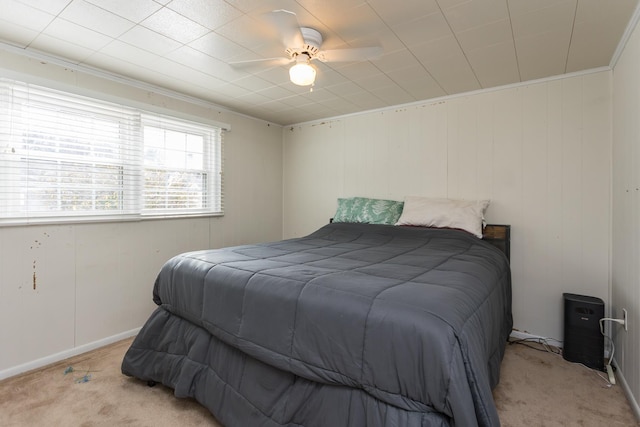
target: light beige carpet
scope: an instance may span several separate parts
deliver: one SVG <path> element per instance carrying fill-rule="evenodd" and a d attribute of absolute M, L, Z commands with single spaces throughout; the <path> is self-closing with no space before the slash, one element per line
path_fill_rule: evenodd
<path fill-rule="evenodd" d="M 204 426 L 221 427 L 209 413 L 195 401 L 175 398 L 171 390 L 160 385 L 150 388 L 143 382 L 123 376 L 120 372 L 121 360 L 130 343 L 130 339 L 0 382 L 0 426 L 59 426 L 63 427 L 126 426 Z M 567 362 L 559 356 L 516 344 L 508 346 L 502 368 L 501 383 L 493 392 L 503 427 L 530 426 L 561 426 L 602 427 L 639 426 L 619 386 L 607 387 L 607 382 L 593 371 L 578 365 Z"/>

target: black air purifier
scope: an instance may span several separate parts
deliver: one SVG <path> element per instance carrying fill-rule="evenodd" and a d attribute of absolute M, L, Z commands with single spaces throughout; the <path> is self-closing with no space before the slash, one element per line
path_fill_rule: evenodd
<path fill-rule="evenodd" d="M 599 298 L 568 293 L 564 293 L 564 339 L 563 356 L 567 361 L 580 363 L 594 369 L 604 370 L 604 337 L 601 332 L 599 322 L 604 316 L 604 302 Z"/>

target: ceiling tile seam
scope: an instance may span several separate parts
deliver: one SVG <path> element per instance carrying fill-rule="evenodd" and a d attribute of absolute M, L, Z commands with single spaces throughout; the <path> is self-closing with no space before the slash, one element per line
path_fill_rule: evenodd
<path fill-rule="evenodd" d="M 206 53 L 191 47 L 189 43 L 185 43 L 167 36 L 141 24 L 136 24 L 153 33 L 160 36 L 176 42 L 178 46 L 169 50 L 162 54 L 156 53 L 141 46 L 136 45 L 121 39 L 120 37 L 130 31 L 130 29 L 117 38 L 113 38 L 111 42 L 96 51 L 96 53 L 100 53 L 105 55 L 112 56 L 105 53 L 103 50 L 113 43 L 117 41 L 137 49 L 140 49 L 151 54 L 191 69 L 195 71 L 203 72 L 200 70 L 189 66 L 177 61 L 171 59 L 170 55 L 179 50 L 186 47 L 193 49 L 213 59 L 218 59 Z M 211 30 L 202 36 L 203 37 L 213 32 Z M 134 65 L 140 65 L 138 64 L 131 63 Z M 192 41 L 192 42 L 199 39 L 199 38 Z M 129 61 L 124 61 L 130 63 Z M 143 66 L 142 66 L 144 68 L 148 68 Z"/>
<path fill-rule="evenodd" d="M 376 87 L 374 90 L 378 90 L 377 91 L 392 87 L 397 91 L 399 91 L 403 92 L 407 95 L 414 99 L 416 98 L 397 82 L 392 78 L 385 73 L 384 73 L 394 84 L 392 85 Z M 368 91 L 374 95 L 375 95 L 375 93 L 371 91 Z"/>
<path fill-rule="evenodd" d="M 272 99 L 272 101 L 275 101 L 284 103 L 284 104 L 293 108 L 296 108 L 308 105 L 313 105 L 313 100 L 308 103 L 300 105 L 296 105 L 288 103 L 287 100 L 292 99 L 298 99 L 300 95 L 301 94 L 295 93 L 293 93 L 293 94 L 277 98 Z"/>
<path fill-rule="evenodd" d="M 470 70 L 471 70 L 476 82 L 480 88 L 484 88 L 477 75 L 476 72 L 468 58 L 456 34 L 443 11 L 440 5 L 438 0 L 436 0 L 436 5 L 437 3 L 439 9 L 457 44 L 468 65 Z"/>
<path fill-rule="evenodd" d="M 65 58 L 65 60 L 73 64 L 79 64 L 83 63 L 93 55 L 96 53 L 89 48 L 72 42 L 66 41 L 55 36 L 48 34 L 42 34 L 42 35 L 61 42 L 69 44 L 81 49 L 91 51 L 87 54 L 78 55 L 78 59 Z M 29 46 L 24 49 L 27 50 L 41 53 L 45 55 L 48 53 L 35 47 Z M 103 48 L 107 46 L 113 42 L 111 40 L 102 47 Z M 32 40 L 35 41 L 36 39 Z"/>
<path fill-rule="evenodd" d="M 60 18 L 62 13 L 70 6 L 73 1 L 74 0 L 70 0 L 55 16 L 56 18 Z"/>
<path fill-rule="evenodd" d="M 571 28 L 571 33 L 569 39 L 569 44 L 568 42 L 566 57 L 565 62 L 564 73 L 568 72 L 567 71 L 570 53 L 573 40 L 573 36 L 575 29 L 576 20 L 577 14 L 578 4 L 577 0 L 575 2 L 574 15 Z"/>
<path fill-rule="evenodd" d="M 510 29 L 511 33 L 511 39 L 513 46 L 514 53 L 516 61 L 516 65 L 518 73 L 518 81 L 522 82 L 522 77 L 520 67 L 520 61 L 518 55 L 518 50 L 515 41 L 515 35 L 513 27 L 513 22 L 510 8 L 509 4 L 509 0 L 506 0 L 506 4 L 509 20 Z"/>
<path fill-rule="evenodd" d="M 367 88 L 361 86 L 358 82 L 354 81 L 351 82 L 360 88 L 375 97 L 380 101 L 384 102 L 384 100 L 383 100 L 374 94 L 370 92 Z M 347 80 L 352 80 L 346 76 L 337 69 L 331 68 L 334 72 L 345 78 Z M 337 96 L 341 96 L 340 95 L 335 93 L 336 92 L 331 91 L 329 87 L 325 88 L 325 89 L 330 91 L 332 93 Z M 387 75 L 381 71 L 375 64 L 371 64 L 381 73 Z"/>
<path fill-rule="evenodd" d="M 191 46 L 191 44 L 213 34 L 217 36 L 238 46 L 242 47 L 247 50 L 249 49 L 243 46 L 241 46 L 237 43 L 229 38 L 225 35 L 217 32 L 215 29 L 201 36 L 184 45 L 191 48 L 214 59 L 227 63 L 227 60 L 220 57 L 215 57 L 206 52 L 195 47 Z M 237 18 L 228 22 L 230 23 L 234 22 Z M 235 55 L 231 57 L 232 59 Z M 252 52 L 254 50 L 250 50 Z"/>
<path fill-rule="evenodd" d="M 135 24 L 135 25 L 139 25 L 144 21 L 163 8 L 167 7 L 155 1 L 154 1 L 160 8 L 148 15 L 143 18 L 138 22 L 133 21 L 127 17 L 121 15 L 103 7 L 102 7 L 96 2 L 89 1 L 89 3 L 93 6 L 103 10 L 104 11 L 108 13 L 113 14 L 119 17 Z M 74 1 L 72 0 L 67 7 Z"/>
<path fill-rule="evenodd" d="M 85 59 L 80 62 L 83 64 L 87 64 L 87 60 L 94 56 L 99 55 L 103 55 L 134 66 L 151 71 L 156 72 L 166 77 L 171 77 L 171 76 L 148 66 L 132 62 L 130 60 L 116 57 L 108 53 L 104 50 L 113 44 L 113 43 L 118 42 L 132 47 L 140 50 L 157 57 L 169 60 L 171 60 L 163 56 L 121 40 L 119 39 L 114 39 L 108 43 L 100 49 L 95 51 Z"/>
<path fill-rule="evenodd" d="M 379 14 L 373 5 L 369 5 L 373 11 L 383 23 L 387 28 L 399 41 L 403 45 L 405 49 L 416 61 L 428 75 L 431 79 L 441 89 L 443 93 L 447 93 L 447 92 L 437 79 L 434 77 L 427 67 L 426 67 L 397 34 L 386 22 Z M 382 73 L 386 75 L 397 85 L 400 86 L 399 84 L 379 68 L 376 64 L 372 62 L 372 65 L 378 69 Z M 439 3 L 438 6 L 440 8 Z"/>
<path fill-rule="evenodd" d="M 86 3 L 109 14 L 131 23 L 132 27 L 126 30 L 114 37 L 109 34 L 104 33 L 94 28 L 86 26 L 81 23 L 73 21 L 60 15 L 72 4 L 74 0 L 72 0 L 60 11 L 56 17 L 57 18 L 65 21 L 93 31 L 111 38 L 113 40 L 119 39 L 123 35 L 139 24 L 125 17 L 119 15 L 101 7 L 93 3 Z"/>
<path fill-rule="evenodd" d="M 207 28 L 207 32 L 201 36 L 187 43 L 181 41 L 167 35 L 159 32 L 141 23 L 145 21 L 144 20 L 137 24 L 147 30 L 176 42 L 180 45 L 174 49 L 169 51 L 164 54 L 159 56 L 166 58 L 166 55 L 170 54 L 183 47 L 188 46 L 188 44 L 194 41 L 211 33 L 213 31 L 206 27 L 202 26 L 203 28 Z M 150 15 L 145 20 L 152 16 L 156 13 L 163 9 L 166 9 L 179 15 L 193 22 L 198 25 L 200 25 L 191 19 L 165 6 L 162 7 L 162 8 Z M 123 41 L 118 38 L 118 40 L 135 47 L 139 47 Z M 147 49 L 141 48 L 144 50 L 153 53 Z"/>
<path fill-rule="evenodd" d="M 170 1 L 167 5 L 162 6 L 162 8 L 157 10 L 154 14 L 159 12 L 160 10 L 165 9 L 175 13 L 192 22 L 197 25 L 207 29 L 208 31 L 203 36 L 212 32 L 214 32 L 222 26 L 226 25 L 227 23 L 231 22 L 240 17 L 248 14 L 242 12 L 238 17 L 233 19 L 222 25 L 220 25 L 216 28 L 212 28 L 202 23 L 196 21 L 192 18 L 182 13 L 181 12 L 170 7 L 171 3 Z M 229 5 L 233 8 L 236 9 L 240 12 L 241 11 L 232 5 Z M 200 38 L 200 37 L 193 39 L 196 40 Z M 226 2 L 226 0 L 225 3 L 230 4 Z M 149 17 L 145 18 L 146 19 Z"/>
<path fill-rule="evenodd" d="M 89 27 L 76 22 L 70 20 L 60 16 L 57 16 L 56 19 L 66 22 L 91 31 L 109 38 L 113 41 L 114 40 L 116 40 L 116 38 L 108 34 L 101 32 L 94 28 Z M 130 30 L 127 30 L 117 36 L 118 38 Z M 135 27 L 135 25 L 132 21 L 128 21 L 131 22 Z M 46 29 L 42 31 L 44 32 L 47 29 Z M 47 28 L 50 26 L 48 24 Z"/>
<path fill-rule="evenodd" d="M 235 4 L 227 0 L 223 0 L 223 2 L 227 4 L 229 6 L 236 9 L 241 12 L 242 15 L 247 15 L 251 9 L 249 8 L 246 10 L 238 5 L 240 4 Z"/>
<path fill-rule="evenodd" d="M 47 12 L 43 12 L 53 17 L 41 31 L 39 31 L 37 35 L 32 39 L 29 42 L 24 48 L 25 50 L 29 48 L 31 48 L 32 45 L 35 41 L 39 37 L 47 30 L 56 19 L 60 18 L 60 14 L 71 4 L 71 0 L 57 15 L 52 15 Z"/>

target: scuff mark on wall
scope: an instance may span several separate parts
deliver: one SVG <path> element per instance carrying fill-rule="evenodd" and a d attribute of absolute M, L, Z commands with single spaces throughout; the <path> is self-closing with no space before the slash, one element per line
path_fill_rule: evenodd
<path fill-rule="evenodd" d="M 37 288 L 36 266 L 36 260 L 34 259 L 32 264 L 33 268 L 32 281 L 32 286 L 33 290 L 36 290 Z M 37 240 L 34 243 L 36 249 L 40 247 L 42 243 Z M 31 249 L 34 249 L 34 246 L 31 246 Z"/>
<path fill-rule="evenodd" d="M 33 265 L 32 284 L 32 288 L 33 290 L 37 290 L 37 283 L 36 266 L 37 262 L 34 258 Z M 35 240 L 33 245 L 29 248 L 32 249 L 37 249 L 41 247 L 42 246 L 42 242 Z M 44 236 L 48 238 L 50 236 L 47 232 L 43 232 Z"/>

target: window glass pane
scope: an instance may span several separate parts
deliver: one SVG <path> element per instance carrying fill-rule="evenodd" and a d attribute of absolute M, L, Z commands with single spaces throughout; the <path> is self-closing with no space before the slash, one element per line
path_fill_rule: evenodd
<path fill-rule="evenodd" d="M 204 138 L 200 135 L 187 135 L 186 156 L 186 168 L 190 169 L 194 169 L 201 168 L 204 163 Z"/>
<path fill-rule="evenodd" d="M 159 169 L 145 169 L 145 209 L 183 209 L 202 208 L 206 206 L 206 198 L 203 193 L 205 189 L 206 175 L 203 173 L 180 171 L 174 171 Z"/>

